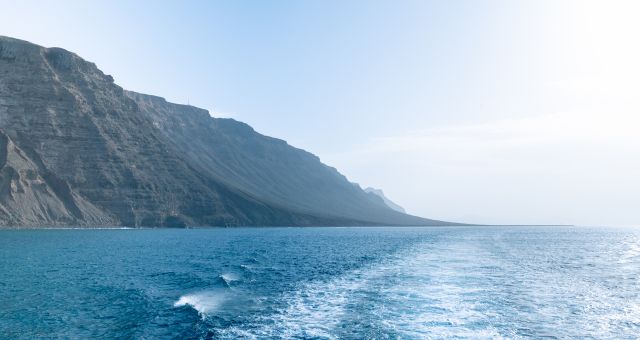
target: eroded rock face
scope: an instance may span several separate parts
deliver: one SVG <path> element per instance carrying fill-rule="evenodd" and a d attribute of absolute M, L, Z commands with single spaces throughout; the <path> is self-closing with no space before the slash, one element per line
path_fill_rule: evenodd
<path fill-rule="evenodd" d="M 117 219 L 90 203 L 70 187 L 67 183 L 45 168 L 39 159 L 33 160 L 25 151 L 20 149 L 4 132 L 0 131 L 0 202 L 0 214 L 3 218 L 3 222 L 9 225 L 22 226 L 36 225 L 45 221 L 51 226 L 110 225 L 117 225 Z"/>
<path fill-rule="evenodd" d="M 428 224 L 432 221 L 397 213 L 352 185 L 334 169 L 323 165 L 317 157 L 287 145 L 284 141 L 262 136 L 245 124 L 230 120 L 211 118 L 205 110 L 168 103 L 161 98 L 124 91 L 94 65 L 63 49 L 42 47 L 20 40 L 0 36 L 0 209 L 0 226 L 155 226 L 164 227 L 244 225 Z"/>

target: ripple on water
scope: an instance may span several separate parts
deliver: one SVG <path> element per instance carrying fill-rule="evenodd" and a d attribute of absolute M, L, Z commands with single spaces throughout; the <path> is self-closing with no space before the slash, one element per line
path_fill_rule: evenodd
<path fill-rule="evenodd" d="M 640 329 L 640 230 L 559 228 L 286 228 L 199 230 L 85 231 L 0 231 L 0 269 L 0 302 L 0 334 L 8 338 L 27 339 L 45 336 L 55 338 L 309 338 L 321 339 L 364 338 L 420 339 L 431 338 L 636 338 Z"/>
<path fill-rule="evenodd" d="M 636 334 L 640 329 L 640 300 L 630 287 L 620 290 L 607 284 L 607 277 L 612 276 L 619 280 L 630 275 L 635 279 L 634 289 L 640 288 L 637 266 L 632 272 L 625 272 L 629 262 L 636 261 L 637 244 L 616 246 L 628 247 L 620 268 L 610 269 L 612 257 L 607 256 L 598 264 L 591 255 L 592 247 L 576 247 L 576 240 L 571 240 L 572 248 L 557 239 L 553 243 L 543 239 L 539 243 L 527 244 L 530 240 L 517 238 L 522 236 L 507 233 L 498 237 L 470 240 L 465 236 L 436 244 L 426 243 L 409 248 L 369 265 L 348 272 L 332 280 L 314 280 L 299 284 L 294 291 L 283 294 L 280 299 L 285 305 L 271 315 L 255 319 L 241 327 L 232 327 L 221 333 L 226 339 L 238 336 L 336 339 L 357 336 L 416 338 L 502 338 L 586 336 L 604 338 Z M 554 253 L 557 247 L 572 249 L 568 252 Z M 615 253 L 608 249 L 600 249 L 604 254 Z"/>

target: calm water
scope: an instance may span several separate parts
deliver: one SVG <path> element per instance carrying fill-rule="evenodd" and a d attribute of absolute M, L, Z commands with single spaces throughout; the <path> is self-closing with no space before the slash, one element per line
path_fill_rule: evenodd
<path fill-rule="evenodd" d="M 533 227 L 507 228 L 311 228 L 221 229 L 195 230 L 45 230 L 0 232 L 0 338 L 19 338 L 265 338 L 524 338 L 528 337 L 635 338 L 640 334 L 640 230 Z"/>

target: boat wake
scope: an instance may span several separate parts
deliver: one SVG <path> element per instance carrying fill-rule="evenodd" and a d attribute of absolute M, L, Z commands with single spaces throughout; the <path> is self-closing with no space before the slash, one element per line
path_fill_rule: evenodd
<path fill-rule="evenodd" d="M 640 313 L 636 295 L 621 295 L 619 288 L 624 292 L 633 292 L 637 284 L 638 246 L 632 241 L 621 253 L 619 244 L 609 250 L 601 249 L 600 253 L 610 253 L 621 258 L 616 280 L 590 281 L 598 264 L 582 265 L 589 254 L 586 246 L 582 254 L 555 256 L 547 249 L 555 245 L 548 242 L 511 246 L 510 235 L 500 233 L 486 237 L 468 235 L 417 244 L 332 278 L 321 277 L 311 281 L 301 281 L 293 285 L 292 289 L 268 299 L 268 308 L 258 308 L 250 298 L 242 307 L 244 311 L 254 308 L 255 313 L 246 313 L 241 322 L 214 325 L 216 338 L 311 338 L 315 339 L 382 338 L 420 339 L 429 338 L 468 338 L 481 339 L 554 337 L 571 338 L 577 328 L 597 338 L 609 338 L 614 334 L 626 334 L 640 325 Z M 185 301 L 198 309 L 210 309 L 199 301 Z M 572 311 L 572 318 L 557 318 L 568 310 Z M 545 261 L 531 261 L 543 257 Z"/>
<path fill-rule="evenodd" d="M 442 285 L 429 288 L 432 283 L 429 279 L 429 263 L 437 263 L 430 255 L 430 248 L 424 244 L 369 265 L 352 271 L 331 280 L 309 282 L 302 284 L 294 291 L 284 294 L 280 299 L 285 306 L 269 316 L 258 320 L 253 324 L 242 329 L 232 327 L 221 332 L 223 338 L 247 337 L 247 333 L 254 337 L 336 339 L 353 337 L 354 333 L 364 337 L 375 337 L 385 334 L 393 338 L 423 338 L 436 328 L 440 334 L 446 334 L 445 329 L 463 325 L 467 321 L 472 321 L 474 305 L 456 298 L 456 296 L 472 293 L 474 289 Z M 488 337 L 500 336 L 490 327 L 475 327 L 475 329 L 459 330 L 449 334 L 453 336 Z M 456 315 L 464 319 L 456 319 Z"/>

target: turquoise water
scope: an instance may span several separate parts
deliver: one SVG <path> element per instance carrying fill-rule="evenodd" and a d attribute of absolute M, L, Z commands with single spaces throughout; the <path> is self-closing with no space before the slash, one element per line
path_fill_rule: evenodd
<path fill-rule="evenodd" d="M 628 229 L 548 227 L 486 227 L 478 228 L 263 228 L 184 230 L 64 230 L 0 231 L 0 337 L 10 339 L 57 338 L 146 338 L 150 339 L 177 338 L 311 338 L 316 339 L 349 338 L 543 338 L 636 338 L 640 332 L 640 230 Z"/>

